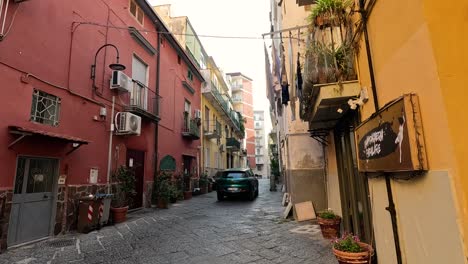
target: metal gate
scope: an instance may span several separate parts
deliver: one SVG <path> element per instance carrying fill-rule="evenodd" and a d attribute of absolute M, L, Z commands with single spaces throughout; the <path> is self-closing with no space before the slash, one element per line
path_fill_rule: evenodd
<path fill-rule="evenodd" d="M 52 216 L 54 212 L 53 197 L 56 192 L 57 185 L 56 184 L 58 172 L 58 159 L 18 156 L 14 192 L 12 200 L 12 206 L 9 224 L 8 245 L 11 246 L 35 240 L 49 236 L 50 232 Z"/>

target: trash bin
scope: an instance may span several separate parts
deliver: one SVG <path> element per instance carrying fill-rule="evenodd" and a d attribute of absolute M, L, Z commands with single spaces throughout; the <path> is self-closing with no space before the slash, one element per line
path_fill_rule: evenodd
<path fill-rule="evenodd" d="M 97 203 L 95 198 L 92 194 L 88 196 L 84 196 L 79 199 L 79 209 L 78 216 L 77 231 L 83 233 L 87 233 L 96 228 L 97 228 L 98 220 L 99 203 Z"/>
<path fill-rule="evenodd" d="M 107 224 L 109 219 L 110 209 L 111 202 L 113 195 L 114 194 L 97 194 L 95 195 L 98 201 L 99 199 L 102 206 L 102 214 L 99 219 L 101 220 L 99 221 L 101 226 Z"/>
<path fill-rule="evenodd" d="M 77 228 L 79 232 L 83 233 L 87 233 L 93 230 L 101 227 L 102 225 L 107 224 L 109 217 L 110 205 L 113 194 L 97 194 L 83 197 L 79 198 L 79 208 Z"/>

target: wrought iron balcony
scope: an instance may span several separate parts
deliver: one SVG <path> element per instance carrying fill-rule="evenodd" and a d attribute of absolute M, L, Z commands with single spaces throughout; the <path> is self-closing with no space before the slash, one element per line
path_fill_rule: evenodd
<path fill-rule="evenodd" d="M 130 93 L 130 101 L 129 105 L 124 108 L 125 111 L 130 112 L 139 116 L 143 118 L 157 123 L 160 119 L 159 114 L 159 102 L 160 97 L 153 94 L 149 99 L 148 91 L 150 90 L 145 85 L 137 81 L 134 81 Z"/>
<path fill-rule="evenodd" d="M 240 149 L 240 141 L 235 138 L 231 137 L 230 138 L 226 138 L 226 148 L 231 150 L 234 151 L 239 151 Z"/>
<path fill-rule="evenodd" d="M 216 120 L 215 124 L 210 124 L 210 122 L 209 121 L 205 121 L 204 128 L 204 134 L 205 138 L 209 139 L 216 138 L 220 138 L 222 134 L 222 128 L 221 124 L 217 121 Z"/>
<path fill-rule="evenodd" d="M 182 134 L 183 136 L 188 138 L 194 140 L 200 139 L 200 131 L 199 124 L 200 120 L 198 119 L 189 119 L 187 115 L 186 116 L 184 112 L 184 118 L 182 130 Z"/>

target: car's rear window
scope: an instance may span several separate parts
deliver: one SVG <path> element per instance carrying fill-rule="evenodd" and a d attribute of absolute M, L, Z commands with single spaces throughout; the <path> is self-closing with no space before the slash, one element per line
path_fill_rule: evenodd
<path fill-rule="evenodd" d="M 223 178 L 247 178 L 247 174 L 244 172 L 223 172 L 221 176 Z"/>

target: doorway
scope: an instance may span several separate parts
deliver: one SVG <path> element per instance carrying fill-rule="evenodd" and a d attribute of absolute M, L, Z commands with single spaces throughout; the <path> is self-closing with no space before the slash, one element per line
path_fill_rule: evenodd
<path fill-rule="evenodd" d="M 343 227 L 346 232 L 352 233 L 358 235 L 364 242 L 371 243 L 373 242 L 372 222 L 369 197 L 368 192 L 368 184 L 367 177 L 363 174 L 359 173 L 357 165 L 354 133 L 354 129 L 357 123 L 357 115 L 354 113 L 345 117 L 339 122 L 334 131 L 334 136 L 337 159 L 341 201 L 343 214 L 342 221 Z"/>
<path fill-rule="evenodd" d="M 53 217 L 55 213 L 54 198 L 57 192 L 58 166 L 58 159 L 20 156 L 17 160 L 15 183 L 8 232 L 8 246 L 11 246 L 47 237 L 51 234 L 51 229 Z"/>
<path fill-rule="evenodd" d="M 143 203 L 144 171 L 145 166 L 144 165 L 144 161 L 145 155 L 144 151 L 141 151 L 129 149 L 127 151 L 127 166 L 133 169 L 135 174 L 135 194 L 132 198 L 132 201 L 129 206 L 129 209 L 134 209 L 143 207 Z"/>

